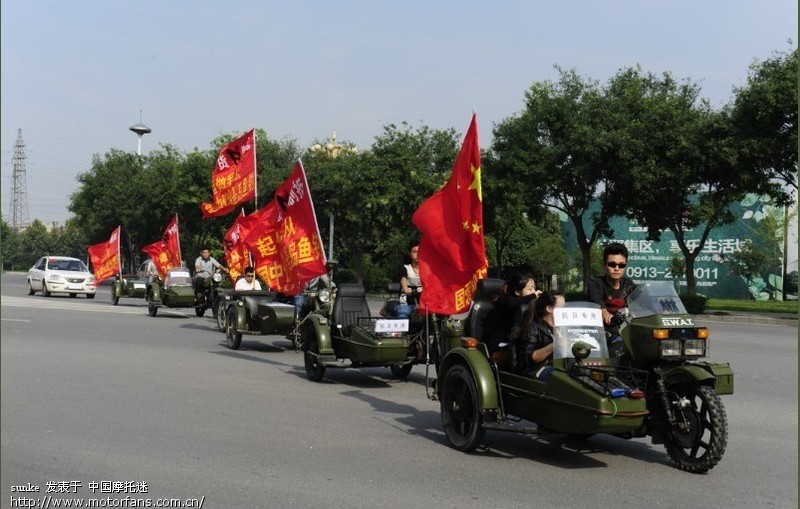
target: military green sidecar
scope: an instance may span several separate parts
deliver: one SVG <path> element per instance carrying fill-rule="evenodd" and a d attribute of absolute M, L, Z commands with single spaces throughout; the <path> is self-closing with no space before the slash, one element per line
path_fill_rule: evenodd
<path fill-rule="evenodd" d="M 312 382 L 322 380 L 327 367 L 389 367 L 396 376 L 406 377 L 414 364 L 426 360 L 423 334 L 411 334 L 409 319 L 389 319 L 372 316 L 366 298 L 363 286 L 356 283 L 342 283 L 336 289 L 332 307 L 321 312 L 312 312 L 306 318 L 300 333 L 307 375 Z"/>
<path fill-rule="evenodd" d="M 219 329 L 225 332 L 228 347 L 235 350 L 240 347 L 243 334 L 254 335 L 286 335 L 294 328 L 295 320 L 295 310 L 294 306 L 276 301 L 276 293 L 271 291 L 254 290 L 252 291 L 233 291 L 218 294 L 217 313 L 217 324 Z"/>
<path fill-rule="evenodd" d="M 188 269 L 182 267 L 168 268 L 166 277 L 163 281 L 157 279 L 148 284 L 146 290 L 146 299 L 148 303 L 148 314 L 152 317 L 156 316 L 159 307 L 180 308 L 186 308 L 195 307 L 195 293 L 191 277 L 189 273 Z"/>
<path fill-rule="evenodd" d="M 124 297 L 135 298 L 145 298 L 147 288 L 147 284 L 145 280 L 135 278 L 131 276 L 124 277 L 120 274 L 118 274 L 111 287 L 111 301 L 113 305 L 118 305 L 120 298 Z"/>

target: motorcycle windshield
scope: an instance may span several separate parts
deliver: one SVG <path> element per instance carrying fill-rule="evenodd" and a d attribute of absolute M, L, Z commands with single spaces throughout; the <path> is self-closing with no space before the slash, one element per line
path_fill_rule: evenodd
<path fill-rule="evenodd" d="M 588 359 L 609 358 L 605 337 L 601 311 L 598 305 L 587 302 L 569 302 L 563 307 L 555 308 L 554 313 L 554 359 L 573 358 L 572 347 L 575 343 L 580 341 L 589 344 L 592 348 Z"/>
<path fill-rule="evenodd" d="M 663 315 L 688 314 L 672 283 L 667 281 L 652 281 L 640 284 L 628 297 L 628 306 L 630 314 L 633 318 L 639 318 L 646 317 L 658 314 Z"/>

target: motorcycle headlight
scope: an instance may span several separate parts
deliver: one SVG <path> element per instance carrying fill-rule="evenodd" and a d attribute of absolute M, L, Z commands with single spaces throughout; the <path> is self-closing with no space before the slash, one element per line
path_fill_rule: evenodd
<path fill-rule="evenodd" d="M 219 272 L 213 274 L 212 278 L 214 282 L 218 283 L 222 281 L 222 276 Z"/>
<path fill-rule="evenodd" d="M 324 289 L 319 291 L 318 297 L 319 301 L 326 304 L 330 302 L 330 291 L 326 289 Z"/>
<path fill-rule="evenodd" d="M 59 282 L 63 280 L 63 279 L 60 275 L 56 274 L 50 274 L 48 277 L 48 281 L 57 282 Z"/>
<path fill-rule="evenodd" d="M 670 340 L 662 340 L 659 342 L 660 346 L 660 353 L 662 357 L 681 357 L 681 341 L 676 339 Z"/>
<path fill-rule="evenodd" d="M 700 339 L 685 340 L 684 351 L 684 356 L 698 356 L 700 357 L 705 356 L 705 348 L 706 344 L 704 340 Z"/>

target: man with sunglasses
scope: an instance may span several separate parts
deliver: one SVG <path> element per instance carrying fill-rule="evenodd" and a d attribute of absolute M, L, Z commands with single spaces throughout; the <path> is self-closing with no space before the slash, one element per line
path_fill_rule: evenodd
<path fill-rule="evenodd" d="M 614 242 L 606 245 L 603 252 L 604 268 L 605 274 L 589 280 L 586 294 L 587 300 L 600 305 L 604 323 L 610 325 L 615 312 L 625 305 L 628 295 L 636 288 L 636 284 L 629 278 L 624 276 L 627 264 L 628 252 L 627 248 L 621 243 Z"/>
<path fill-rule="evenodd" d="M 241 291 L 262 290 L 260 283 L 255 277 L 255 272 L 253 266 L 249 266 L 244 269 L 244 276 L 237 281 L 235 287 L 235 291 Z"/>

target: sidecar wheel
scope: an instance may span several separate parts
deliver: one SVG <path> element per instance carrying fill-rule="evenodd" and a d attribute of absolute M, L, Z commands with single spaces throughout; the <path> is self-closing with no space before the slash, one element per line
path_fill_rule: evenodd
<path fill-rule="evenodd" d="M 326 370 L 326 366 L 320 362 L 317 356 L 319 353 L 319 349 L 317 339 L 312 329 L 310 333 L 304 333 L 305 338 L 303 342 L 304 359 L 305 367 L 308 378 L 312 381 L 320 381 L 324 376 Z"/>
<path fill-rule="evenodd" d="M 217 327 L 220 332 L 226 332 L 226 324 L 225 301 L 221 299 L 217 307 L 216 317 Z"/>
<path fill-rule="evenodd" d="M 413 367 L 413 363 L 396 363 L 391 365 L 390 369 L 393 375 L 399 378 L 404 379 L 409 375 Z"/>
<path fill-rule="evenodd" d="M 442 423 L 447 437 L 452 447 L 465 452 L 473 450 L 479 445 L 483 438 L 485 431 L 482 426 L 482 417 L 479 406 L 476 384 L 472 374 L 468 368 L 460 364 L 456 364 L 449 369 L 444 377 L 440 394 Z"/>
<path fill-rule="evenodd" d="M 235 310 L 233 309 L 229 311 L 226 328 L 226 336 L 228 347 L 233 350 L 239 350 L 241 343 L 242 333 L 237 330 L 237 319 Z"/>
<path fill-rule="evenodd" d="M 705 386 L 687 386 L 673 389 L 671 401 L 684 397 L 689 401 L 689 407 L 682 410 L 676 407 L 674 410 L 677 424 L 667 435 L 665 445 L 669 456 L 679 469 L 694 473 L 704 473 L 710 470 L 721 460 L 727 445 L 727 430 L 726 413 L 719 397 L 713 388 Z"/>

